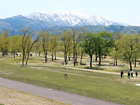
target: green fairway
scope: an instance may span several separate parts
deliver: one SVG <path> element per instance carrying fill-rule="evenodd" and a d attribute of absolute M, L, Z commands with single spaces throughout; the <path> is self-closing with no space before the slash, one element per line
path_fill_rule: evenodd
<path fill-rule="evenodd" d="M 73 69 L 68 66 L 62 66 L 61 64 L 61 60 L 57 60 L 54 62 L 58 65 L 52 65 L 55 63 L 48 62 L 48 64 L 43 63 L 42 59 L 37 59 L 40 57 L 36 57 L 32 58 L 28 67 L 24 67 L 20 65 L 22 64 L 17 63 L 13 63 L 16 62 L 16 59 L 19 60 L 19 58 L 13 59 L 15 58 L 10 58 L 10 60 L 9 61 L 9 57 L 1 58 L 0 63 L 0 76 L 2 77 L 16 80 L 33 84 L 41 86 L 53 88 L 59 90 L 70 92 L 78 94 L 87 96 L 101 99 L 119 103 L 129 105 L 137 105 L 140 101 L 139 97 L 140 93 L 140 91 L 139 93 L 140 87 L 135 85 L 135 84 L 140 83 L 140 78 L 136 77 L 128 79 L 124 74 L 123 78 L 120 78 L 120 75 L 111 74 L 105 73 L 101 73 L 90 71 L 86 71 L 88 69 L 90 70 L 95 69 L 95 67 L 91 69 L 88 68 L 88 66 L 82 67 L 85 68 L 85 71 L 80 70 L 80 66 Z M 68 77 L 68 79 L 64 79 L 65 69 L 65 67 Z M 97 67 L 99 68 L 95 70 L 104 70 L 103 67 Z M 124 71 L 125 75 L 128 71 Z M 105 70 L 106 71 L 111 71 L 109 70 Z M 120 71 L 116 70 L 117 71 L 116 73 Z M 35 62 L 33 65 L 33 61 Z M 116 72 L 112 71 L 112 73 Z M 124 69 L 124 67 L 121 68 Z"/>

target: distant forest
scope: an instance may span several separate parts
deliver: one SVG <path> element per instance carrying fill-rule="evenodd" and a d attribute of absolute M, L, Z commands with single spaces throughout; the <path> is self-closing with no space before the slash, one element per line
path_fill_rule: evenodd
<path fill-rule="evenodd" d="M 104 30 L 108 32 L 114 33 L 115 32 L 120 31 L 124 34 L 131 35 L 129 34 L 140 33 L 140 26 L 118 26 L 114 25 L 106 26 L 99 25 L 97 26 L 82 26 L 86 29 L 85 30 L 93 32 L 99 32 Z M 58 26 L 60 27 L 53 27 L 45 30 L 48 30 L 46 31 L 53 35 L 54 34 L 60 34 L 64 31 L 71 30 L 73 28 L 77 30 L 78 31 L 79 31 L 81 27 L 76 27 L 78 26 L 72 27 L 64 27 L 60 26 L 62 27 Z"/>
<path fill-rule="evenodd" d="M 99 32 L 104 30 L 108 32 L 114 33 L 115 32 L 120 31 L 124 34 L 131 35 L 129 34 L 140 33 L 140 26 L 120 26 L 116 25 L 104 26 L 100 25 L 96 26 L 96 25 L 94 26 L 81 26 L 84 27 L 86 31 L 97 32 Z M 52 35 L 56 34 L 57 35 L 61 34 L 63 31 L 67 31 L 72 29 L 73 28 L 77 30 L 78 31 L 79 31 L 81 27 L 77 26 L 72 27 L 58 26 L 54 26 L 56 27 L 47 28 L 43 28 Z M 21 35 L 21 30 L 13 29 L 9 30 L 11 29 L 7 30 L 10 31 L 10 36 L 17 35 Z M 34 31 L 39 31 L 43 30 L 41 28 L 37 28 L 31 27 Z M 4 31 L 5 30 L 0 30 L 0 32 Z"/>

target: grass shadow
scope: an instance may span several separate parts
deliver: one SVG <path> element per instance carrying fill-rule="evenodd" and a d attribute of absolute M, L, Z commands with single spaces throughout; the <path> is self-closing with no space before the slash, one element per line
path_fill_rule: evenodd
<path fill-rule="evenodd" d="M 94 65 L 99 67 L 102 66 L 108 66 L 111 67 L 109 66 L 116 67 L 112 64 L 104 64 L 98 65 L 100 64 L 94 64 Z"/>
<path fill-rule="evenodd" d="M 94 67 L 85 67 L 82 69 L 87 69 L 100 70 L 104 70 L 104 68 Z"/>

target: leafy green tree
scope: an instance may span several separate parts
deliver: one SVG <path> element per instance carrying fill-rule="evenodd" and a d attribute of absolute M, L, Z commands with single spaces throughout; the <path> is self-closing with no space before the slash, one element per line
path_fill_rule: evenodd
<path fill-rule="evenodd" d="M 48 52 L 50 49 L 50 34 L 45 31 L 47 30 L 43 30 L 40 32 L 41 38 L 41 45 L 42 45 L 45 57 L 45 64 L 47 61 L 47 56 Z"/>
<path fill-rule="evenodd" d="M 34 44 L 39 40 L 40 36 L 37 36 L 36 39 L 33 40 L 31 36 L 30 36 L 27 41 L 29 42 L 27 42 L 26 51 L 26 57 L 27 55 L 26 62 L 26 67 L 29 59 L 29 56 Z"/>
<path fill-rule="evenodd" d="M 20 51 L 20 39 L 19 41 L 20 37 L 19 35 L 15 35 L 11 37 L 10 38 L 10 47 L 11 51 L 14 55 L 14 59 L 15 58 L 15 54 L 19 51 Z"/>
<path fill-rule="evenodd" d="M 140 56 L 139 54 L 140 50 L 140 34 L 135 34 L 133 35 L 134 37 L 134 42 L 137 44 L 135 46 L 137 47 L 136 52 L 138 52 L 134 54 L 134 67 L 136 67 L 136 64 L 137 60 Z"/>
<path fill-rule="evenodd" d="M 41 44 L 39 39 L 34 45 L 34 50 L 37 57 L 37 53 L 38 53 L 40 57 L 41 49 Z"/>
<path fill-rule="evenodd" d="M 32 36 L 34 33 L 31 28 L 32 27 L 24 27 L 26 28 L 22 28 L 21 31 L 23 33 L 21 38 L 21 42 L 22 54 L 23 54 L 22 59 L 22 65 L 24 65 L 25 58 L 26 60 L 26 67 L 29 59 L 29 55 L 31 50 L 33 46 L 37 41 L 39 39 L 39 35 L 38 38 L 37 36 L 35 40 L 32 39 Z"/>
<path fill-rule="evenodd" d="M 4 56 L 4 55 L 8 53 L 9 49 L 10 38 L 9 37 L 9 31 L 5 30 L 0 36 L 0 45 L 2 53 L 3 58 Z"/>
<path fill-rule="evenodd" d="M 114 66 L 119 64 L 117 62 L 118 58 L 118 54 L 119 56 L 118 51 L 118 47 L 116 43 L 116 41 L 120 39 L 122 36 L 122 35 L 121 31 L 118 31 L 113 34 L 113 38 L 115 42 L 114 47 L 114 49 L 112 53 L 112 57 L 114 58 Z"/>
<path fill-rule="evenodd" d="M 54 49 L 55 61 L 56 59 L 56 53 L 58 50 L 58 46 L 60 43 L 59 37 L 56 35 L 54 35 Z"/>
<path fill-rule="evenodd" d="M 101 57 L 103 56 L 107 56 L 110 52 L 111 50 L 110 49 L 114 47 L 114 42 L 112 33 L 104 31 L 100 31 L 102 32 L 97 33 L 96 39 L 96 43 L 95 41 L 96 45 L 95 50 L 97 51 L 99 58 L 99 65 L 101 65 Z"/>
<path fill-rule="evenodd" d="M 81 28 L 81 30 L 77 33 L 79 37 L 79 47 L 78 45 L 80 52 L 80 57 L 81 55 L 80 60 L 80 65 L 82 63 L 82 59 L 84 52 L 84 48 L 82 46 L 82 42 L 84 39 L 85 34 L 86 34 L 83 28 Z"/>
<path fill-rule="evenodd" d="M 68 53 L 71 49 L 72 43 L 72 35 L 71 31 L 67 31 L 63 32 L 63 33 L 60 37 L 62 48 L 63 53 L 64 51 L 64 61 L 67 62 L 68 62 L 67 57 Z"/>
<path fill-rule="evenodd" d="M 139 38 L 133 35 L 123 35 L 121 39 L 117 40 L 117 42 L 116 42 L 118 46 L 119 50 L 119 58 L 127 62 L 129 62 L 130 68 L 131 71 L 132 69 L 132 63 L 134 60 L 134 59 L 136 56 L 139 50 Z"/>
<path fill-rule="evenodd" d="M 74 65 L 74 67 L 77 61 L 77 44 L 76 31 L 75 29 L 70 30 L 72 31 L 72 36 L 73 40 L 72 38 L 73 42 L 73 53 Z"/>
<path fill-rule="evenodd" d="M 52 35 L 50 39 L 50 50 L 52 57 L 52 62 L 53 60 L 53 54 L 55 54 L 55 59 L 56 61 L 56 56 L 57 48 L 59 41 L 59 37 L 58 39 L 57 35 Z"/>
<path fill-rule="evenodd" d="M 82 39 L 83 41 L 84 33 L 85 32 L 78 32 L 74 29 L 71 30 L 72 34 L 73 48 L 73 53 L 74 65 L 74 67 L 77 61 L 78 49 L 79 44 L 81 41 Z M 82 29 L 82 31 L 83 31 L 83 30 Z"/>
<path fill-rule="evenodd" d="M 95 51 L 95 46 L 96 36 L 95 38 L 96 34 L 94 33 L 88 32 L 85 36 L 83 43 L 82 41 L 82 46 L 84 49 L 85 53 L 89 55 L 90 59 L 90 67 L 92 67 L 92 57 Z"/>
<path fill-rule="evenodd" d="M 31 30 L 31 28 L 30 27 L 26 27 L 22 29 L 21 30 L 22 34 L 23 33 L 21 38 L 21 42 L 22 56 L 22 65 L 24 65 L 24 63 L 26 56 L 26 50 L 27 42 L 30 37 L 30 35 L 34 34 Z"/>
<path fill-rule="evenodd" d="M 81 55 L 80 60 L 80 65 L 82 62 L 82 60 L 84 52 L 84 48 L 82 46 L 82 41 L 79 45 L 80 53 L 80 57 Z"/>

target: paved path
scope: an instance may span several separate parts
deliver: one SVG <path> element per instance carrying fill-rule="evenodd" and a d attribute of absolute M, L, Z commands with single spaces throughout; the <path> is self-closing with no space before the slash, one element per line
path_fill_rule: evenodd
<path fill-rule="evenodd" d="M 2 86 L 10 88 L 17 90 L 18 90 L 32 94 L 45 97 L 48 98 L 60 101 L 67 103 L 69 103 L 75 105 L 118 105 L 120 104 L 112 103 L 110 102 L 97 99 L 84 96 L 82 96 L 66 92 L 55 90 L 48 88 L 37 86 L 29 84 L 16 81 L 2 78 L 0 78 L 0 86 Z"/>

